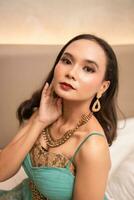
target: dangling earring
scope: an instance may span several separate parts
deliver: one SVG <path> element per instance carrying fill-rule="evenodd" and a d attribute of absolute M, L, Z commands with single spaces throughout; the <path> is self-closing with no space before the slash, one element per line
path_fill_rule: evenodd
<path fill-rule="evenodd" d="M 97 99 L 94 103 L 92 107 L 92 111 L 94 112 L 98 112 L 99 111 L 101 107 L 100 102 L 98 96 Z M 96 108 L 96 106 L 97 106 L 97 107 Z"/>

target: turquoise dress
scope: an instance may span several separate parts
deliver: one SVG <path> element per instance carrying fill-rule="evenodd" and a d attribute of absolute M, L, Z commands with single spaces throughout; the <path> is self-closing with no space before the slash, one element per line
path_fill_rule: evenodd
<path fill-rule="evenodd" d="M 83 143 L 87 140 L 89 136 L 94 135 L 98 135 L 103 136 L 103 134 L 95 132 L 88 134 L 80 144 L 76 150 L 72 158 L 68 159 L 67 157 L 62 154 L 58 154 L 50 152 L 45 152 L 38 143 L 32 148 L 32 151 L 27 154 L 22 164 L 23 167 L 28 177 L 28 178 L 24 180 L 17 186 L 11 190 L 9 191 L 0 191 L 0 200 L 55 200 L 72 200 L 74 186 L 76 171 L 73 161 L 76 155 Z M 104 200 L 108 200 L 108 199 L 105 194 L 104 196 Z"/>

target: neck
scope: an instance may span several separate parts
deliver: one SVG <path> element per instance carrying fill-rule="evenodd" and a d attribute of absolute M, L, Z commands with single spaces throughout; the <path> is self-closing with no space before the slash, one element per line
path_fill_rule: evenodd
<path fill-rule="evenodd" d="M 88 102 L 73 101 L 63 100 L 63 111 L 62 115 L 59 120 L 61 125 L 62 126 L 66 126 L 71 128 L 72 127 L 74 128 L 78 122 L 81 118 L 81 115 L 84 114 L 88 115 L 91 111 L 90 112 L 89 108 L 90 103 L 88 99 Z"/>

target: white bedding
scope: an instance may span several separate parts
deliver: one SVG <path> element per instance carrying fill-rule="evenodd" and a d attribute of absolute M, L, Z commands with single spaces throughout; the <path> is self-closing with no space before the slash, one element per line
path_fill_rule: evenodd
<path fill-rule="evenodd" d="M 124 129 L 123 127 L 121 130 L 121 126 L 122 128 L 124 124 L 124 121 L 122 120 L 118 122 L 118 132 L 117 130 L 118 135 L 117 139 L 112 143 L 114 144 L 110 147 L 110 151 L 112 163 L 112 167 L 110 171 L 108 183 L 106 191 L 110 199 L 111 200 L 134 200 L 134 118 L 127 119 Z"/>

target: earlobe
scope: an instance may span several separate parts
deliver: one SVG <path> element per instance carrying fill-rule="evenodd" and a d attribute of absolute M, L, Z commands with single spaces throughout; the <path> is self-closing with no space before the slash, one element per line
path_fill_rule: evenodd
<path fill-rule="evenodd" d="M 103 93 L 107 90 L 110 84 L 110 81 L 106 81 L 104 85 L 103 86 Z"/>
<path fill-rule="evenodd" d="M 108 88 L 110 84 L 110 81 L 105 81 L 105 82 L 102 86 L 99 93 L 98 94 L 98 98 L 100 98 L 101 97 L 104 92 L 105 94 L 105 92 Z"/>

